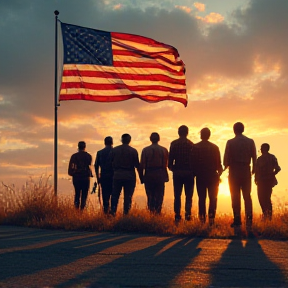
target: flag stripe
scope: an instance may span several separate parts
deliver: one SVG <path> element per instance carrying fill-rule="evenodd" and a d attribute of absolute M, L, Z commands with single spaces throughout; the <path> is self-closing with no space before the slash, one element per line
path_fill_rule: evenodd
<path fill-rule="evenodd" d="M 147 59 L 151 58 L 151 59 L 155 60 L 160 59 L 168 63 L 173 64 L 173 63 L 179 65 L 183 66 L 183 62 L 180 60 L 175 59 L 175 58 L 174 54 L 170 53 L 166 53 L 163 49 L 160 51 L 155 51 L 149 47 L 144 51 L 140 49 L 135 49 L 137 48 L 131 45 L 130 45 L 128 50 L 124 43 L 120 43 L 119 41 L 116 45 L 112 38 L 112 45 L 113 55 L 128 55 L 135 56 L 139 58 L 139 56 L 145 57 Z M 153 51 L 148 51 L 148 50 L 152 50 Z"/>
<path fill-rule="evenodd" d="M 104 77 L 102 78 L 108 77 L 112 78 L 143 80 L 158 80 L 167 82 L 172 83 L 185 85 L 185 75 L 179 75 L 175 76 L 170 73 L 163 71 L 159 69 L 151 69 L 133 68 L 120 67 L 116 69 L 115 67 L 95 65 L 79 64 L 76 65 L 72 64 L 64 64 L 63 76 L 78 76 L 84 77 L 82 76 L 93 77 Z"/>
<path fill-rule="evenodd" d="M 151 97 L 155 96 L 159 98 L 164 98 L 167 96 L 177 96 L 179 97 L 183 95 L 182 93 L 168 93 L 165 91 L 156 90 L 157 94 L 155 94 L 155 90 L 151 89 L 152 90 L 139 91 L 135 92 L 128 89 L 124 89 L 104 90 L 100 90 L 98 91 L 93 89 L 79 88 L 69 88 L 67 89 L 63 89 L 62 93 L 64 94 L 62 95 L 67 95 L 71 93 L 73 94 L 77 94 L 77 93 L 85 95 L 93 95 L 97 96 L 99 92 L 99 94 L 108 96 L 133 95 L 138 96 L 136 95 L 143 96 L 147 95 Z M 84 93 L 80 92 L 82 91 L 86 92 Z"/>
<path fill-rule="evenodd" d="M 176 62 L 173 55 L 166 55 L 158 53 L 159 54 L 148 54 L 144 52 L 140 52 L 138 51 L 136 52 L 132 51 L 128 51 L 124 49 L 123 50 L 114 48 L 113 51 L 113 55 L 134 56 L 135 58 L 136 59 L 141 60 L 141 58 L 145 59 L 145 62 L 150 60 L 154 62 L 156 61 L 160 61 L 164 64 L 175 66 L 182 68 L 177 70 L 181 71 L 179 70 L 183 69 L 183 63 L 181 60 Z"/>
<path fill-rule="evenodd" d="M 128 67 L 132 67 L 153 68 L 158 68 L 164 70 L 166 70 L 176 75 L 180 72 L 177 71 L 177 66 L 179 70 L 183 68 L 179 65 L 163 62 L 160 58 L 156 63 L 154 60 L 150 61 L 145 61 L 141 59 L 131 56 L 121 56 L 115 55 L 113 58 L 113 66 L 116 67 L 120 67 L 124 66 Z"/>
<path fill-rule="evenodd" d="M 144 44 L 149 47 L 161 47 L 162 49 L 165 48 L 172 53 L 175 54 L 176 51 L 178 57 L 179 55 L 177 51 L 173 46 L 156 41 L 150 38 L 145 37 L 143 36 L 125 33 L 112 32 L 110 33 L 113 38 L 118 40 L 129 41 L 132 43 L 136 43 Z"/>
<path fill-rule="evenodd" d="M 62 81 L 63 83 L 63 87 L 68 87 L 66 83 L 72 83 L 76 85 L 77 85 L 77 83 L 83 84 L 87 83 L 96 84 L 121 84 L 125 83 L 128 86 L 134 87 L 141 86 L 147 86 L 147 87 L 153 84 L 153 86 L 162 86 L 176 89 L 180 89 L 184 90 L 183 85 L 179 84 L 175 84 L 163 81 L 153 81 L 153 82 L 146 79 L 144 80 L 130 80 L 115 78 L 111 78 L 103 77 L 105 78 L 97 77 L 88 77 L 82 76 L 81 78 L 81 82 L 79 82 L 79 77 L 78 75 L 76 76 L 67 76 L 63 77 Z"/>
<path fill-rule="evenodd" d="M 68 82 L 63 84 L 61 88 L 63 89 L 76 88 L 82 88 L 92 90 L 104 90 L 123 89 L 127 89 L 135 92 L 146 91 L 148 91 L 147 92 L 152 90 L 158 93 L 160 91 L 164 91 L 172 93 L 185 93 L 186 91 L 185 89 L 181 89 L 166 87 L 162 85 L 139 85 L 135 86 L 135 85 L 131 86 L 124 83 L 110 83 L 112 84 L 107 83 L 103 83 L 99 84 L 95 83 L 91 83 L 83 82 L 84 83 L 76 82 Z"/>
<path fill-rule="evenodd" d="M 169 95 L 164 97 L 158 96 L 142 95 L 132 94 L 132 93 L 117 95 L 111 95 L 109 96 L 105 94 L 97 93 L 97 95 L 90 95 L 86 93 L 85 95 L 81 94 L 79 94 L 76 90 L 74 95 L 71 90 L 70 92 L 69 90 L 69 94 L 63 94 L 61 100 L 63 101 L 67 100 L 71 100 L 71 97 L 74 100 L 84 100 L 102 102 L 118 102 L 127 100 L 135 98 L 137 98 L 150 103 L 158 102 L 166 100 L 170 100 L 179 102 L 185 105 L 185 107 L 187 103 L 187 99 L 181 98 L 177 96 L 169 96 Z"/>

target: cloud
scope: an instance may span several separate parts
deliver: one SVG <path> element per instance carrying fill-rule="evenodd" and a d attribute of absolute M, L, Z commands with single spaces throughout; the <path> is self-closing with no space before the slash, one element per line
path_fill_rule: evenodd
<path fill-rule="evenodd" d="M 118 4 L 114 5 L 113 9 L 116 10 L 118 10 L 123 8 L 123 5 L 121 4 Z"/>
<path fill-rule="evenodd" d="M 185 12 L 189 14 L 192 10 L 190 7 L 185 6 L 175 5 L 175 9 L 176 8 Z"/>
<path fill-rule="evenodd" d="M 202 3 L 199 2 L 195 2 L 194 5 L 197 9 L 198 11 L 203 12 L 205 11 L 206 5 Z"/>
<path fill-rule="evenodd" d="M 220 23 L 224 21 L 224 17 L 221 14 L 213 12 L 203 17 L 199 16 L 196 16 L 196 18 L 206 23 Z"/>

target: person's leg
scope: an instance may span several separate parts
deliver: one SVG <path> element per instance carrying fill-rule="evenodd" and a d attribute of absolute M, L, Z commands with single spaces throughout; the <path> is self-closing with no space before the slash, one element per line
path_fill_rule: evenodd
<path fill-rule="evenodd" d="M 123 182 L 122 180 L 117 179 L 113 179 L 113 189 L 111 199 L 111 210 L 110 212 L 114 217 L 117 211 L 117 209 L 119 198 L 121 193 Z"/>
<path fill-rule="evenodd" d="M 251 188 L 251 176 L 250 167 L 248 170 L 248 168 L 243 171 L 241 185 L 244 202 L 245 207 L 246 225 L 247 226 L 251 226 L 252 224 L 253 212 L 252 207 Z"/>
<path fill-rule="evenodd" d="M 153 183 L 152 183 L 149 181 L 145 181 L 145 184 L 144 184 L 147 197 L 147 206 L 149 211 L 153 211 Z"/>
<path fill-rule="evenodd" d="M 263 189 L 265 192 L 265 183 L 261 182 L 258 182 L 257 185 L 257 193 L 259 202 L 263 215 L 264 218 L 266 208 L 265 205 L 265 194 L 263 193 Z"/>
<path fill-rule="evenodd" d="M 205 179 L 196 176 L 196 186 L 198 197 L 198 212 L 199 220 L 204 223 L 205 223 L 206 219 L 206 202 L 207 188 Z"/>
<path fill-rule="evenodd" d="M 162 209 L 163 199 L 164 198 L 165 182 L 161 182 L 163 181 L 155 183 L 155 213 L 160 214 Z"/>
<path fill-rule="evenodd" d="M 81 186 L 78 179 L 75 179 L 73 176 L 73 185 L 75 190 L 74 199 L 74 205 L 76 209 L 79 209 L 80 203 Z"/>
<path fill-rule="evenodd" d="M 113 189 L 113 179 L 111 178 L 104 178 L 102 179 L 101 180 L 101 190 L 102 194 L 103 210 L 106 215 L 109 212 L 110 204 L 111 197 Z"/>
<path fill-rule="evenodd" d="M 261 207 L 264 218 L 264 219 L 268 219 L 271 220 L 272 216 L 272 201 L 271 203 L 272 188 L 267 181 L 260 181 L 262 182 L 258 182 L 257 189 L 257 191 L 259 203 Z"/>
<path fill-rule="evenodd" d="M 271 199 L 272 193 L 272 187 L 271 186 L 267 188 L 270 188 L 268 192 L 267 190 L 267 218 L 268 220 L 272 220 L 272 203 Z"/>
<path fill-rule="evenodd" d="M 234 174 L 229 172 L 228 180 L 229 184 L 233 213 L 234 217 L 234 221 L 231 226 L 236 226 L 241 225 L 241 206 L 240 189 L 239 178 L 237 174 Z"/>
<path fill-rule="evenodd" d="M 216 213 L 217 205 L 217 201 L 219 185 L 219 180 L 218 176 L 214 176 L 209 179 L 208 189 L 209 203 L 208 216 L 209 214 L 209 223 L 213 225 L 214 221 Z"/>
<path fill-rule="evenodd" d="M 177 175 L 173 174 L 173 178 L 174 194 L 174 205 L 175 221 L 179 221 L 181 218 L 181 198 L 183 183 L 181 176 L 176 174 Z"/>
<path fill-rule="evenodd" d="M 82 190 L 81 197 L 81 202 L 80 209 L 83 210 L 85 208 L 87 200 L 89 188 L 90 186 L 90 178 L 86 178 L 81 180 L 81 192 Z"/>
<path fill-rule="evenodd" d="M 192 201 L 192 200 L 194 188 L 194 176 L 192 175 L 188 175 L 186 176 L 185 177 L 184 187 L 185 193 L 185 219 L 187 220 L 191 220 Z"/>
<path fill-rule="evenodd" d="M 127 215 L 131 209 L 132 197 L 134 193 L 136 182 L 136 180 L 125 180 L 124 182 L 123 180 L 124 194 L 124 202 L 123 211 L 124 215 Z"/>

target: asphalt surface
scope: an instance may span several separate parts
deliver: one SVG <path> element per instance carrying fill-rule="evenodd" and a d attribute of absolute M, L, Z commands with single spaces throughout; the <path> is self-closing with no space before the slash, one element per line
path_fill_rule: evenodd
<path fill-rule="evenodd" d="M 221 240 L 183 237 L 160 237 L 147 235 L 79 232 L 71 232 L 55 230 L 47 230 L 8 226 L 0 226 L 0 287 L 101 287 L 105 288 L 124 287 L 245 287 L 288 287 L 288 241 L 278 241 L 250 239 L 246 240 L 232 239 Z"/>

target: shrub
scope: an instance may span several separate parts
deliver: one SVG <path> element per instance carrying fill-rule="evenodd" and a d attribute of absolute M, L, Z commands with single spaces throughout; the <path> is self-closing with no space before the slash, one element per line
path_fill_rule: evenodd
<path fill-rule="evenodd" d="M 0 189 L 0 223 L 10 225 L 20 225 L 29 227 L 70 230 L 87 230 L 85 231 L 140 233 L 159 235 L 171 235 L 212 238 L 228 238 L 235 237 L 234 229 L 230 228 L 231 216 L 224 214 L 216 215 L 215 224 L 211 227 L 207 224 L 202 225 L 195 214 L 189 222 L 182 222 L 177 225 L 174 222 L 174 216 L 171 211 L 165 209 L 161 215 L 152 215 L 145 209 L 140 209 L 134 204 L 128 216 L 122 216 L 121 210 L 115 217 L 104 215 L 100 209 L 93 207 L 92 203 L 88 201 L 88 208 L 83 211 L 75 210 L 73 203 L 72 198 L 56 197 L 54 195 L 53 186 L 49 185 L 49 177 L 42 176 L 36 183 L 31 177 L 22 188 L 17 191 L 14 185 L 10 186 L 3 183 Z M 252 232 L 256 237 L 269 239 L 288 240 L 288 211 L 282 207 L 274 213 L 272 221 L 264 222 L 260 215 L 254 217 Z M 241 228 L 237 233 L 238 237 L 243 238 L 247 237 L 247 232 L 243 224 Z"/>

